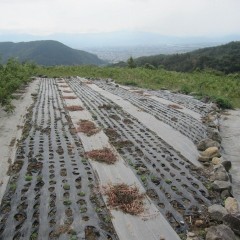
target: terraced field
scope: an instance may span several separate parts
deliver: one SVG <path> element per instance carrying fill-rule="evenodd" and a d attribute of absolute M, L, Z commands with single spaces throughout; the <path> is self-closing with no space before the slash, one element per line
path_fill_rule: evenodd
<path fill-rule="evenodd" d="M 18 143 L 17 153 L 14 163 L 9 167 L 8 174 L 10 178 L 0 209 L 0 239 L 84 239 L 88 240 L 103 239 L 144 239 L 178 239 L 188 231 L 194 228 L 193 222 L 201 217 L 203 221 L 203 228 L 208 222 L 203 217 L 206 207 L 215 201 L 207 188 L 209 183 L 201 165 L 197 160 L 198 152 L 195 144 L 208 136 L 208 128 L 202 123 L 201 119 L 212 110 L 212 106 L 183 95 L 174 94 L 166 91 L 141 91 L 119 86 L 102 80 L 91 81 L 79 78 L 67 79 L 39 79 L 39 90 L 34 99 L 34 103 L 29 110 L 27 120 L 24 127 L 22 139 Z M 144 196 L 143 204 L 144 210 L 139 214 L 130 214 L 117 209 L 109 204 L 109 197 L 106 193 L 107 186 L 113 186 L 117 184 L 125 184 L 129 186 L 135 186 Z M 101 151 L 109 154 L 102 157 Z"/>

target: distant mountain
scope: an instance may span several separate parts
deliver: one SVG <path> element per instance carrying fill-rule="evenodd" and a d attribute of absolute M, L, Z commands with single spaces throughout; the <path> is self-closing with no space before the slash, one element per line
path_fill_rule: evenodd
<path fill-rule="evenodd" d="M 143 66 L 147 64 L 150 64 L 156 67 L 160 66 L 168 70 L 187 72 L 209 68 L 228 73 L 236 72 L 240 72 L 240 41 L 235 42 L 231 42 L 227 44 L 215 47 L 210 47 L 201 49 L 186 53 L 180 54 L 164 55 L 164 54 L 152 56 L 136 58 L 134 61 L 137 66 Z M 121 62 L 121 67 L 123 64 Z"/>
<path fill-rule="evenodd" d="M 95 55 L 84 51 L 73 49 L 59 42 L 50 40 L 44 40 L 42 41 L 36 41 L 15 43 L 11 42 L 0 42 L 0 55 L 3 62 L 6 62 L 8 58 L 14 57 L 18 58 L 20 62 L 21 61 L 25 61 L 29 60 L 41 65 L 51 66 L 54 65 L 84 65 L 82 64 L 89 65 L 91 64 L 96 65 L 101 65 L 105 63 L 104 61 L 100 59 Z"/>
<path fill-rule="evenodd" d="M 26 41 L 31 41 L 49 39 L 55 40 L 63 43 L 74 48 L 83 49 L 95 47 L 99 48 L 104 47 L 112 47 L 149 46 L 153 46 L 165 44 L 200 44 L 209 43 L 217 45 L 226 43 L 232 41 L 240 41 L 240 34 L 232 35 L 211 37 L 207 36 L 201 37 L 186 36 L 182 37 L 176 36 L 168 36 L 157 33 L 136 31 L 119 31 L 111 32 L 89 33 L 63 33 L 51 34 L 47 36 L 38 36 L 26 34 L 20 34 L 10 33 L 6 31 L 0 31 L 0 41 L 11 41 L 15 42 Z"/>

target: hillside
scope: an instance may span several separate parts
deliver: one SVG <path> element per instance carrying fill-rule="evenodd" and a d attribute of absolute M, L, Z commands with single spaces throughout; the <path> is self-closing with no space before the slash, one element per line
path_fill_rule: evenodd
<path fill-rule="evenodd" d="M 162 67 L 168 70 L 178 71 L 183 72 L 190 72 L 196 70 L 200 70 L 209 68 L 224 72 L 225 73 L 240 72 L 240 41 L 236 41 L 238 42 L 233 42 L 223 45 L 215 47 L 210 47 L 197 50 L 187 53 L 182 54 L 164 55 L 158 55 L 146 57 L 141 57 L 134 60 L 137 66 L 143 66 L 148 63 L 156 67 Z"/>
<path fill-rule="evenodd" d="M 99 65 L 104 64 L 104 61 L 100 59 L 95 55 L 84 51 L 73 49 L 59 42 L 50 40 L 45 40 L 41 41 L 23 42 L 18 43 L 6 42 L 0 42 L 0 55 L 3 62 L 6 62 L 9 58 L 13 57 L 17 57 L 21 61 L 25 61 L 29 60 L 41 65 L 49 66 L 56 65 L 79 65 L 88 64 Z"/>

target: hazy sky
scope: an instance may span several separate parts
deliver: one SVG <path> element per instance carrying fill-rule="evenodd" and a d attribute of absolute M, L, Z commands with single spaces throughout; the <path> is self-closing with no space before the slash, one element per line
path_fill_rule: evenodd
<path fill-rule="evenodd" d="M 39 35 L 44 35 L 56 33 L 76 33 L 99 32 L 106 32 L 126 30 L 135 31 L 157 32 L 164 35 L 185 36 L 195 36 L 240 34 L 240 0 L 0 0 L 0 32 L 4 32 L 25 33 Z"/>

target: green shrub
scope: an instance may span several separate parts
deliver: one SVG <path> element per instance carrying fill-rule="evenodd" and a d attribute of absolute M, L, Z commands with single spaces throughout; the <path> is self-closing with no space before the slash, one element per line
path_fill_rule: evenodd
<path fill-rule="evenodd" d="M 227 99 L 223 97 L 214 97 L 213 100 L 217 105 L 219 108 L 226 109 L 233 109 L 233 106 L 231 102 Z"/>
<path fill-rule="evenodd" d="M 156 68 L 156 67 L 148 63 L 145 63 L 144 66 L 144 68 L 152 70 L 155 70 Z"/>

